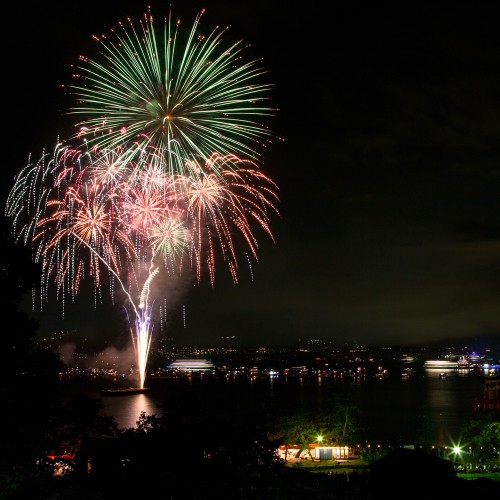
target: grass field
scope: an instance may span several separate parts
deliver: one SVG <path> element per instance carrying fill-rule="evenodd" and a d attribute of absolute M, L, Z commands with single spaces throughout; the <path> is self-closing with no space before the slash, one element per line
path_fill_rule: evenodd
<path fill-rule="evenodd" d="M 369 472 L 369 463 L 360 459 L 355 459 L 338 461 L 332 460 L 326 460 L 296 459 L 287 460 L 287 466 L 292 467 L 296 467 L 316 473 L 343 474 L 347 474 Z M 488 478 L 500 482 L 500 472 L 469 472 L 465 473 L 457 473 L 457 477 L 470 480 L 481 478 Z"/>
<path fill-rule="evenodd" d="M 358 459 L 342 460 L 338 461 L 334 460 L 316 460 L 312 461 L 311 459 L 289 459 L 287 462 L 287 466 L 292 467 L 299 467 L 310 472 L 340 474 L 350 474 L 354 472 L 367 472 L 369 464 L 361 459 L 357 458 Z"/>

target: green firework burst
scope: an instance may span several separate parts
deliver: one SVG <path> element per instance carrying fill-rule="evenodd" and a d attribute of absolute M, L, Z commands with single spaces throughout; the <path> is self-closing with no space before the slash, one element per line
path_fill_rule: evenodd
<path fill-rule="evenodd" d="M 78 84 L 70 86 L 78 101 L 70 113 L 79 114 L 78 134 L 92 146 L 104 148 L 123 146 L 124 156 L 135 157 L 146 149 L 154 148 L 166 159 L 164 167 L 172 173 L 192 173 L 190 165 L 203 163 L 215 152 L 222 154 L 236 154 L 257 159 L 261 148 L 273 138 L 271 132 L 261 121 L 265 116 L 274 115 L 274 110 L 268 106 L 270 85 L 257 83 L 265 72 L 258 59 L 244 63 L 242 53 L 245 46 L 241 40 L 224 47 L 223 34 L 228 30 L 217 27 L 206 37 L 199 32 L 202 11 L 196 18 L 190 30 L 183 37 L 180 20 L 174 22 L 171 14 L 158 25 L 149 11 L 136 26 L 130 19 L 109 36 L 94 37 L 101 45 L 100 59 L 92 59 L 81 56 L 77 74 Z"/>

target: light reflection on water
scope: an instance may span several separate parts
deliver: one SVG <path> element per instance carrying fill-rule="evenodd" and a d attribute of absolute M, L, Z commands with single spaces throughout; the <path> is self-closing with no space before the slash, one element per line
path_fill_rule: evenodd
<path fill-rule="evenodd" d="M 457 438 L 461 427 L 471 416 L 473 398 L 482 396 L 483 387 L 481 379 L 474 375 L 467 377 L 453 371 L 445 381 L 438 376 L 443 370 L 427 369 L 404 380 L 394 377 L 382 380 L 372 379 L 348 385 L 327 379 L 277 377 L 235 382 L 220 380 L 173 380 L 166 382 L 159 392 L 153 391 L 143 394 L 101 398 L 104 407 L 101 413 L 114 417 L 120 428 L 135 427 L 141 412 L 152 415 L 162 416 L 162 410 L 159 395 L 177 391 L 192 395 L 202 392 L 209 398 L 222 396 L 229 409 L 241 398 L 274 401 L 277 407 L 290 407 L 292 412 L 299 407 L 315 408 L 334 394 L 340 394 L 339 387 L 348 388 L 343 394 L 348 397 L 348 403 L 360 409 L 363 427 L 372 442 L 394 441 L 400 439 L 402 443 L 410 443 L 414 439 L 417 416 L 425 404 L 429 409 L 435 429 L 436 444 L 444 445 Z"/>
<path fill-rule="evenodd" d="M 467 371 L 460 370 L 426 369 L 427 388 L 426 389 L 427 401 L 437 432 L 437 438 L 440 443 L 448 443 L 452 439 L 457 440 L 460 429 L 467 416 L 470 416 L 472 412 L 472 403 L 474 398 L 482 396 L 482 383 L 478 377 L 471 376 Z M 439 376 L 443 371 L 447 373 L 447 378 L 443 379 Z"/>
<path fill-rule="evenodd" d="M 104 407 L 100 414 L 114 417 L 115 420 L 120 428 L 135 428 L 141 412 L 145 412 L 147 416 L 155 414 L 161 416 L 161 410 L 152 397 L 148 394 L 133 394 L 135 395 L 117 396 L 109 396 L 101 399 Z"/>

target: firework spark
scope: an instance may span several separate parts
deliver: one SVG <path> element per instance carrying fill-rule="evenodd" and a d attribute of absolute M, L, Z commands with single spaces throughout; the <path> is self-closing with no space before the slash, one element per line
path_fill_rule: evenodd
<path fill-rule="evenodd" d="M 243 239 L 254 257 L 257 258 L 257 241 L 252 232 L 252 227 L 256 222 L 272 239 L 272 234 L 269 227 L 270 214 L 277 214 L 277 187 L 273 181 L 258 170 L 253 162 L 244 161 L 233 155 L 225 155 L 213 154 L 203 167 L 190 167 L 194 171 L 202 173 L 196 177 L 187 177 L 181 193 L 181 200 L 189 217 L 192 239 L 192 249 L 196 255 L 198 280 L 200 278 L 202 257 L 204 254 L 212 285 L 215 278 L 215 245 L 220 249 L 223 259 L 228 265 L 235 283 L 237 283 L 237 272 L 238 264 L 234 241 L 237 236 Z"/>
<path fill-rule="evenodd" d="M 222 259 L 237 284 L 239 247 L 247 248 L 246 256 L 257 258 L 258 242 L 253 230 L 256 226 L 271 238 L 270 217 L 278 213 L 277 185 L 259 170 L 255 162 L 272 135 L 261 120 L 275 111 L 267 105 L 269 85 L 257 82 L 265 72 L 258 59 L 243 63 L 243 41 L 224 45 L 225 29 L 216 28 L 206 37 L 199 31 L 203 10 L 185 34 L 171 13 L 159 28 L 149 11 L 136 26 L 129 19 L 109 36 L 95 37 L 101 48 L 101 59 L 82 57 L 75 73 L 78 82 L 70 87 L 78 102 L 70 112 L 81 117 L 72 141 L 82 145 L 75 148 L 59 143 L 52 153 L 44 153 L 36 163 L 30 162 L 18 175 L 7 200 L 6 215 L 12 219 L 15 236 L 34 249 L 34 259 L 42 264 L 41 301 L 48 298 L 49 284 L 55 284 L 59 298 L 69 294 L 73 300 L 78 293 L 82 280 L 90 276 L 99 297 L 104 282 L 109 283 L 112 299 L 117 285 L 125 295 L 137 360 L 141 389 L 144 385 L 154 323 L 153 316 L 156 299 L 152 286 L 157 277 L 193 272 L 198 283 L 206 272 L 213 287 L 217 260 Z"/>
<path fill-rule="evenodd" d="M 69 111 L 84 117 L 78 124 L 78 135 L 101 149 L 125 145 L 124 158 L 133 158 L 147 147 L 153 147 L 167 156 L 163 166 L 176 174 L 184 174 L 192 164 L 189 160 L 206 161 L 215 150 L 221 155 L 232 154 L 256 159 L 262 146 L 271 139 L 271 133 L 261 121 L 264 115 L 274 115 L 274 110 L 267 105 L 267 94 L 272 86 L 255 81 L 265 72 L 259 60 L 242 61 L 245 46 L 241 40 L 231 44 L 224 44 L 224 34 L 228 30 L 217 27 L 206 37 L 199 31 L 203 10 L 196 18 L 190 30 L 184 33 L 180 21 L 174 21 L 171 14 L 161 23 L 155 23 L 151 14 L 147 12 L 137 26 L 129 19 L 109 36 L 94 37 L 101 47 L 101 58 L 92 59 L 81 55 L 76 73 L 77 83 L 69 87 L 77 99 L 77 105 Z"/>
<path fill-rule="evenodd" d="M 132 163 L 120 171 L 119 177 L 103 175 L 103 159 L 116 158 L 118 153 L 110 151 L 81 151 L 58 145 L 50 159 L 45 154 L 36 164 L 30 164 L 18 176 L 7 202 L 7 215 L 13 219 L 16 235 L 33 246 L 35 259 L 43 264 L 42 293 L 48 296 L 49 283 L 55 283 L 58 292 L 67 292 L 73 297 L 78 293 L 81 281 L 88 275 L 92 276 L 96 289 L 100 289 L 105 277 L 113 288 L 117 283 L 125 294 L 134 319 L 133 338 L 137 356 L 141 387 L 143 387 L 153 325 L 152 321 L 154 301 L 151 297 L 151 285 L 159 274 L 171 275 L 193 270 L 199 283 L 206 268 L 213 286 L 218 248 L 236 283 L 238 266 L 236 240 L 240 241 L 257 259 L 257 240 L 251 228 L 258 226 L 272 239 L 269 223 L 271 214 L 277 214 L 277 186 L 258 170 L 253 162 L 241 160 L 234 155 L 213 154 L 205 164 L 190 167 L 198 176 L 163 175 L 163 186 L 158 185 L 158 177 L 147 170 L 156 168 L 156 152 L 152 151 L 150 164 L 142 155 L 140 169 L 144 175 L 133 175 L 139 167 Z"/>

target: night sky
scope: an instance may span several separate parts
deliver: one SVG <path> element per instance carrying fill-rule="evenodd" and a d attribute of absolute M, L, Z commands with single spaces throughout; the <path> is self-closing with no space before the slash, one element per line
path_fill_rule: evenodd
<path fill-rule="evenodd" d="M 226 0 L 173 2 L 174 15 L 190 26 L 201 7 L 208 9 L 200 26 L 208 33 L 218 24 L 231 26 L 223 40 L 234 41 L 243 38 L 251 44 L 248 57 L 262 57 L 272 89 L 272 104 L 279 112 L 266 122 L 284 141 L 275 141 L 263 154 L 261 168 L 280 185 L 280 217 L 273 218 L 274 243 L 259 231 L 259 262 L 252 265 L 253 282 L 242 254 L 239 285 L 233 285 L 225 268 L 219 265 L 213 290 L 207 280 L 196 287 L 190 282 L 175 291 L 165 333 L 177 344 L 211 345 L 222 336 L 235 336 L 234 343 L 287 345 L 300 339 L 320 339 L 338 342 L 409 344 L 470 338 L 500 333 L 500 34 L 493 6 L 469 3 L 468 7 L 429 6 L 407 1 L 404 9 L 367 2 L 331 2 L 330 13 L 317 1 L 297 3 L 254 0 L 243 3 Z M 90 0 L 61 9 L 58 2 L 12 2 L 4 11 L 3 51 L 5 124 L 3 157 L 4 193 L 10 188 L 14 175 L 25 165 L 29 154 L 39 157 L 42 147 L 52 148 L 58 136 L 70 136 L 74 118 L 65 114 L 72 102 L 60 85 L 71 83 L 71 66 L 81 54 L 97 56 L 97 46 L 90 35 L 107 32 L 128 16 L 138 20 L 147 8 L 148 2 Z M 83 296 L 67 306 L 65 319 L 56 300 L 42 313 L 36 310 L 41 334 L 63 330 L 76 340 L 90 338 L 111 341 L 127 333 L 122 309 L 106 303 L 95 306 Z M 158 18 L 168 13 L 169 2 L 149 2 Z"/>

